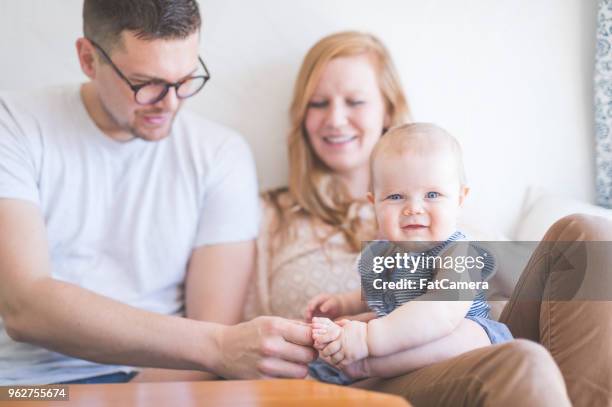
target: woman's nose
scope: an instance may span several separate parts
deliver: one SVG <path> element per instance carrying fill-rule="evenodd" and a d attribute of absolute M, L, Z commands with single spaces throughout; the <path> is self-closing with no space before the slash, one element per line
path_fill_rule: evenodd
<path fill-rule="evenodd" d="M 340 127 L 346 124 L 348 120 L 347 117 L 347 112 L 345 107 L 341 103 L 337 102 L 332 102 L 329 107 L 327 117 L 327 124 L 331 127 Z"/>

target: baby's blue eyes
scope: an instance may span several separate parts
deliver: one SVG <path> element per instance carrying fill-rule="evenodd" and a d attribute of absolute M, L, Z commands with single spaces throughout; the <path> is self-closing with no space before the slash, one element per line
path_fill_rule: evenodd
<path fill-rule="evenodd" d="M 434 191 L 430 191 L 425 194 L 425 198 L 428 199 L 435 199 L 440 197 L 442 195 L 438 192 Z M 400 194 L 391 194 L 386 197 L 385 200 L 396 201 L 396 200 L 400 200 L 404 198 L 404 196 Z"/>
<path fill-rule="evenodd" d="M 386 197 L 387 200 L 398 200 L 402 199 L 402 195 L 398 194 L 392 194 Z"/>

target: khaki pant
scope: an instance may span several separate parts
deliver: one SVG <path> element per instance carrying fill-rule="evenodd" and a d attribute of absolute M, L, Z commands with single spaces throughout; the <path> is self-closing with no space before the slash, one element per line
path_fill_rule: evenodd
<path fill-rule="evenodd" d="M 612 224 L 605 219 L 580 215 L 572 215 L 559 220 L 549 230 L 529 261 L 500 319 L 507 324 L 515 338 L 525 338 L 506 343 L 474 350 L 450 359 L 392 379 L 366 379 L 352 386 L 401 395 L 416 406 L 569 406 L 612 406 L 612 301 L 606 301 L 612 294 L 612 251 L 602 250 L 603 245 L 594 248 L 579 242 L 588 241 L 612 241 Z M 572 297 L 585 300 L 562 301 L 569 287 Z M 591 297 L 579 291 L 600 291 L 599 297 Z"/>

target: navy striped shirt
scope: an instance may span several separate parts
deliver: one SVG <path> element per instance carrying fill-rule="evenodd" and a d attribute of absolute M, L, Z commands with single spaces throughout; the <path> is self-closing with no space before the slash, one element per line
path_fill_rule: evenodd
<path fill-rule="evenodd" d="M 435 278 L 436 271 L 433 267 L 429 267 L 421 262 L 418 267 L 412 269 L 398 268 L 388 269 L 381 273 L 373 273 L 374 258 L 378 256 L 394 256 L 398 251 L 398 247 L 390 241 L 375 241 L 368 244 L 362 251 L 359 261 L 359 269 L 361 276 L 363 292 L 369 308 L 376 313 L 378 317 L 386 316 L 396 308 L 407 302 L 415 299 L 427 292 L 427 288 L 420 281 L 432 282 Z M 473 300 L 472 304 L 466 316 L 488 318 L 490 308 L 486 300 L 486 293 L 482 290 L 476 290 L 475 295 L 465 299 L 465 292 L 456 292 L 456 300 Z M 481 256 L 484 261 L 484 267 L 478 271 L 480 275 L 471 277 L 472 281 L 485 281 L 493 272 L 495 265 L 494 257 L 485 250 L 472 243 L 466 242 L 471 252 L 476 256 Z M 427 251 L 420 253 L 411 253 L 410 257 L 419 256 L 424 259 L 430 256 L 437 256 L 449 249 L 453 242 L 466 241 L 466 236 L 457 230 L 447 240 Z M 380 288 L 375 290 L 375 278 L 385 282 L 403 282 L 414 281 L 412 288 L 398 289 Z M 450 299 L 444 297 L 445 301 Z"/>

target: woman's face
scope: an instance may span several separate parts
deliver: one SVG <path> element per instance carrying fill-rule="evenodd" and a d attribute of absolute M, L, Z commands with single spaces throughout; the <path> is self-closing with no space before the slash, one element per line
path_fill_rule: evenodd
<path fill-rule="evenodd" d="M 338 57 L 331 60 L 324 69 L 321 77 L 309 102 L 305 120 L 305 125 L 309 140 L 316 154 L 332 171 L 343 174 L 348 174 L 367 169 L 370 153 L 381 135 L 386 124 L 385 104 L 378 82 L 376 70 L 366 55 Z"/>

